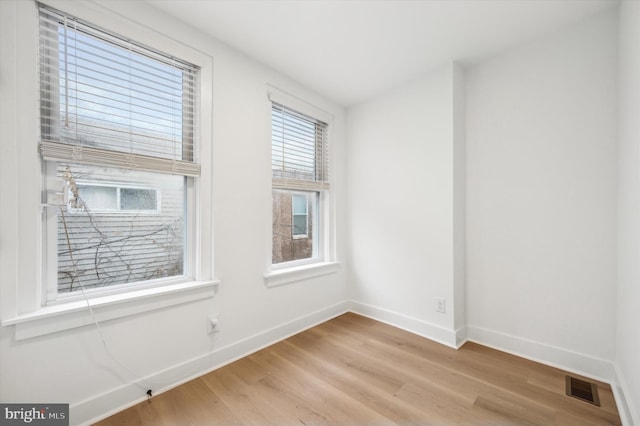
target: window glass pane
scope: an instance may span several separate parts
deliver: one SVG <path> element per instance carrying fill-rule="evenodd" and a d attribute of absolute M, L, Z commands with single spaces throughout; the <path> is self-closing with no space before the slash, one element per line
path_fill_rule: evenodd
<path fill-rule="evenodd" d="M 57 186 L 48 190 L 60 192 L 65 181 L 71 195 L 68 209 L 58 209 L 57 223 L 58 292 L 62 293 L 91 288 L 130 283 L 159 278 L 183 275 L 185 244 L 185 177 L 128 170 L 71 164 L 57 166 Z M 135 205 L 137 211 L 100 211 L 97 203 L 113 199 L 106 196 L 98 197 L 120 187 L 122 204 L 129 209 Z M 130 189 L 137 184 L 152 185 L 163 195 L 157 199 L 155 189 Z M 161 204 L 156 214 L 144 213 L 144 207 L 150 207 L 159 200 Z M 78 185 L 77 181 L 90 181 L 93 185 Z M 142 196 L 137 202 L 135 195 Z"/>
<path fill-rule="evenodd" d="M 316 181 L 316 150 L 317 146 L 316 121 L 274 103 L 272 110 L 272 176 L 280 178 L 289 178 Z"/>
<path fill-rule="evenodd" d="M 293 237 L 300 237 L 307 236 L 307 207 L 308 202 L 306 194 L 292 194 L 292 206 L 293 228 Z"/>
<path fill-rule="evenodd" d="M 182 150 L 176 152 L 176 146 L 182 142 L 182 78 L 181 71 L 79 32 L 71 31 L 60 25 L 60 108 L 66 124 L 60 128 L 65 139 L 72 140 L 79 138 L 95 146 L 150 155 L 181 159 Z"/>
<path fill-rule="evenodd" d="M 78 185 L 78 194 L 84 201 L 87 206 L 91 206 L 92 211 L 117 210 L 117 188 L 113 187 L 103 186 Z"/>
<path fill-rule="evenodd" d="M 59 124 L 42 129 L 47 138 L 124 152 L 181 160 L 192 160 L 190 135 L 193 125 L 192 74 L 188 68 L 136 45 L 107 34 L 69 18 L 65 22 L 61 16 L 56 24 L 55 12 L 41 11 L 42 19 L 48 21 L 48 25 L 41 28 L 42 43 L 49 43 L 45 53 L 45 59 L 50 66 L 49 72 L 58 76 L 58 97 L 53 99 L 54 92 L 45 92 L 44 114 L 49 118 L 61 120 Z M 52 25 L 57 25 L 57 35 L 53 34 Z M 53 55 L 57 47 L 57 58 Z"/>
<path fill-rule="evenodd" d="M 157 192 L 152 189 L 128 188 L 120 188 L 120 205 L 121 210 L 130 210 L 134 211 L 139 210 L 148 210 L 155 211 L 157 208 Z"/>
<path fill-rule="evenodd" d="M 306 236 L 307 232 L 307 218 L 306 214 L 304 215 L 294 215 L 293 218 L 293 235 L 296 236 Z"/>
<path fill-rule="evenodd" d="M 307 197 L 306 195 L 298 194 L 293 194 L 293 213 L 296 214 L 301 214 L 306 216 L 307 210 Z"/>
<path fill-rule="evenodd" d="M 297 260 L 313 258 L 317 256 L 316 251 L 316 246 L 313 236 L 313 230 L 317 225 L 316 209 L 318 192 L 306 192 L 283 190 L 273 190 L 273 228 L 272 251 L 272 263 L 275 264 Z M 293 214 L 298 209 L 307 214 Z"/>

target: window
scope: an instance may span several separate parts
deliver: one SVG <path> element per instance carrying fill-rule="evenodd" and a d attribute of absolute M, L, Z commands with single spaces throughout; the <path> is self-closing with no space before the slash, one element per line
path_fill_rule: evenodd
<path fill-rule="evenodd" d="M 322 261 L 321 221 L 322 201 L 329 189 L 328 168 L 327 133 L 328 125 L 324 122 L 288 108 L 282 104 L 272 101 L 272 185 L 273 209 L 272 242 L 272 264 L 280 266 Z"/>
<path fill-rule="evenodd" d="M 193 188 L 200 175 L 197 131 L 199 70 L 196 66 L 106 31 L 59 11 L 40 6 L 41 134 L 40 150 L 45 169 L 46 209 L 45 237 L 47 277 L 58 277 L 47 282 L 48 301 L 53 301 L 80 290 L 98 291 L 105 288 L 125 290 L 192 277 L 194 268 L 188 255 L 192 243 L 196 201 Z"/>
<path fill-rule="evenodd" d="M 307 194 L 292 194 L 292 214 L 293 238 L 308 238 L 309 231 L 308 228 L 308 212 L 309 210 L 308 205 L 309 203 Z"/>
<path fill-rule="evenodd" d="M 89 205 L 94 213 L 98 213 L 102 212 L 107 213 L 119 212 L 126 213 L 159 213 L 159 191 L 155 188 L 144 188 L 113 186 L 112 184 L 83 183 L 77 183 L 78 195 L 77 199 L 70 190 L 68 193 L 69 201 L 67 204 L 67 210 L 71 212 L 85 212 Z M 77 202 L 80 200 L 84 201 L 81 203 Z"/>

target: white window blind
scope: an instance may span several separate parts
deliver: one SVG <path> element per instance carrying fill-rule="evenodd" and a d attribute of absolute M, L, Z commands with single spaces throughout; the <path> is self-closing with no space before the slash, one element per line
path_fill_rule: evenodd
<path fill-rule="evenodd" d="M 92 26 L 78 19 L 40 5 L 41 138 L 40 149 L 44 160 L 63 161 L 190 176 L 200 175 L 196 137 L 197 133 L 196 107 L 198 103 L 198 67 L 160 53 Z"/>
<path fill-rule="evenodd" d="M 276 102 L 272 102 L 272 172 L 273 188 L 304 190 L 311 190 L 315 191 L 329 189 L 329 178 L 327 132 L 328 124 L 292 110 Z"/>

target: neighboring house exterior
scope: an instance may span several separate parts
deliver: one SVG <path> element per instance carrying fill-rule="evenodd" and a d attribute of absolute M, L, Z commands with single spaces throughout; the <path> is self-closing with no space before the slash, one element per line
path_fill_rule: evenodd
<path fill-rule="evenodd" d="M 113 177 L 104 178 L 105 174 L 95 168 L 74 166 L 73 175 L 79 198 L 77 202 L 69 190 L 67 208 L 59 210 L 57 215 L 58 227 L 58 293 L 79 290 L 80 284 L 85 289 L 179 275 L 183 275 L 184 229 L 184 177 L 153 174 L 151 180 L 148 173 L 132 171 L 123 173 L 116 182 Z"/>
<path fill-rule="evenodd" d="M 288 191 L 273 190 L 273 224 L 272 257 L 273 264 L 313 257 L 313 203 L 309 202 L 306 194 Z"/>

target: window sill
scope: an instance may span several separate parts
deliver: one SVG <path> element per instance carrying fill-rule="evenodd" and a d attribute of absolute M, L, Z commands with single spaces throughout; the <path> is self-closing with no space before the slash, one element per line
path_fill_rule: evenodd
<path fill-rule="evenodd" d="M 337 272 L 340 267 L 340 262 L 321 262 L 272 271 L 264 276 L 266 287 L 274 287 L 321 276 Z"/>
<path fill-rule="evenodd" d="M 96 321 L 101 322 L 194 301 L 213 298 L 220 281 L 190 281 L 190 282 L 175 284 L 113 295 L 89 298 L 94 315 L 92 316 L 85 300 L 44 307 L 32 313 L 22 315 L 3 321 L 2 326 L 15 326 L 15 337 L 17 341 L 67 330 L 92 324 Z"/>

